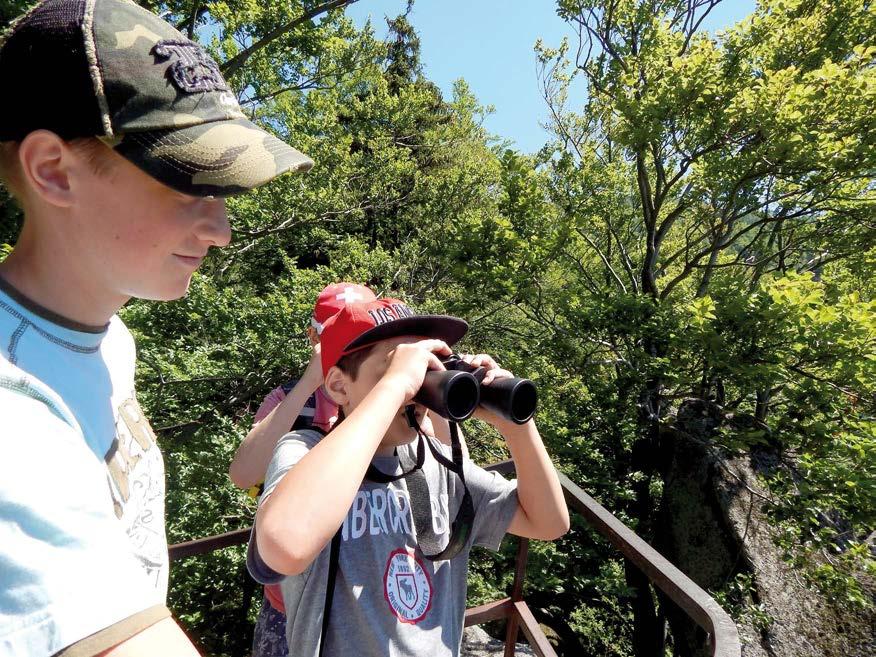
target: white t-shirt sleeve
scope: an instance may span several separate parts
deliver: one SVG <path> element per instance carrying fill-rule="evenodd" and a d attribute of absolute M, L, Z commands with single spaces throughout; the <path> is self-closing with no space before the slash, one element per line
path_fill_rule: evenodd
<path fill-rule="evenodd" d="M 80 432 L 38 399 L 0 386 L 0 655 L 48 655 L 156 604 L 164 604 L 133 554 L 130 542 L 113 510 L 106 470 L 85 443 Z"/>

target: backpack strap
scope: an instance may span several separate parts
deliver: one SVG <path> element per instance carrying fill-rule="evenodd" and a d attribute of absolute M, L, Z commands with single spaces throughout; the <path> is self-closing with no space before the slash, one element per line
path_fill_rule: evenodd
<path fill-rule="evenodd" d="M 340 527 L 332 539 L 329 558 L 329 567 L 325 598 L 320 642 L 319 647 L 319 657 L 323 657 L 329 623 L 331 609 L 333 601 L 336 580 L 339 563 L 339 552 L 341 540 L 341 530 Z"/>

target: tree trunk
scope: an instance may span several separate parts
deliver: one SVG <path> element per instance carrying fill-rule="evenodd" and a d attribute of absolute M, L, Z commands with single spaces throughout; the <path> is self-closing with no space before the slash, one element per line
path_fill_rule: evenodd
<path fill-rule="evenodd" d="M 627 585 L 634 590 L 632 604 L 634 619 L 632 642 L 633 646 L 633 654 L 637 657 L 651 657 L 664 654 L 664 623 L 656 608 L 649 580 L 634 564 L 625 560 L 625 578 Z"/>

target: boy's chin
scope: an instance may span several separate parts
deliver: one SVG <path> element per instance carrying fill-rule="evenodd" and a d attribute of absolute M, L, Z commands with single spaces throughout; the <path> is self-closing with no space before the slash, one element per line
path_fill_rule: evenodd
<path fill-rule="evenodd" d="M 396 417 L 393 421 L 384 438 L 384 444 L 389 444 L 396 446 L 410 443 L 416 439 L 417 435 L 417 431 L 409 426 L 405 417 Z"/>
<path fill-rule="evenodd" d="M 407 419 L 406 411 L 409 406 L 413 406 L 415 418 L 418 424 L 422 427 L 423 423 L 425 422 L 428 411 L 426 407 L 418 403 L 411 404 L 405 405 L 398 409 L 397 415 L 393 423 L 399 422 L 406 428 L 410 428 Z M 412 429 L 414 431 L 414 435 L 416 435 L 416 431 Z"/>

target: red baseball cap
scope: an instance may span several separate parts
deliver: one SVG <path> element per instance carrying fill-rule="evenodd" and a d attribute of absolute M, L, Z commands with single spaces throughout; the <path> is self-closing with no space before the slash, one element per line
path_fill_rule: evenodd
<path fill-rule="evenodd" d="M 363 285 L 345 282 L 341 282 L 326 286 L 320 293 L 316 302 L 311 320 L 311 324 L 320 336 L 325 322 L 348 304 L 375 301 L 376 297 L 372 290 Z"/>
<path fill-rule="evenodd" d="M 325 322 L 321 338 L 321 355 L 323 376 L 344 356 L 361 348 L 389 338 L 408 335 L 439 339 L 452 346 L 464 336 L 468 329 L 468 323 L 456 317 L 440 315 L 417 315 L 403 302 L 397 299 L 383 298 L 369 302 L 348 304 Z"/>

